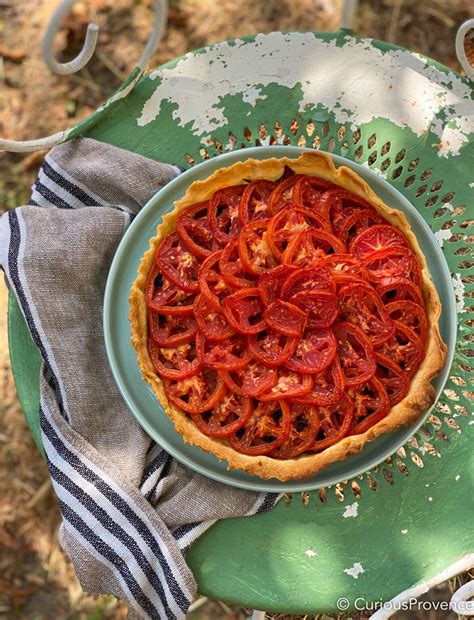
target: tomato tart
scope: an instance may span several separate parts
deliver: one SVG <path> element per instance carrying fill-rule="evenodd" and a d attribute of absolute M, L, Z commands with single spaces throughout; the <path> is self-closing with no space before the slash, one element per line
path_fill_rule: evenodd
<path fill-rule="evenodd" d="M 144 379 L 149 383 L 183 439 L 227 461 L 229 467 L 267 478 L 302 479 L 360 450 L 377 436 L 413 422 L 434 402 L 435 393 L 430 381 L 443 368 L 446 352 L 438 327 L 441 305 L 424 256 L 404 214 L 384 204 L 357 174 L 347 167 L 335 167 L 330 156 L 316 151 L 303 153 L 299 158 L 250 159 L 218 170 L 205 180 L 194 182 L 163 220 L 143 257 L 129 298 L 132 341 Z"/>

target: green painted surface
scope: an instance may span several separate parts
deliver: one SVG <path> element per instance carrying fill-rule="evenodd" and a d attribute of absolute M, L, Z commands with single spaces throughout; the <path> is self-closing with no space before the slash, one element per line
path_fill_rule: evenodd
<path fill-rule="evenodd" d="M 451 270 L 458 301 L 458 336 L 455 358 L 444 394 L 430 419 L 404 449 L 369 474 L 327 490 L 327 502 L 322 504 L 317 493 L 308 494 L 305 506 L 296 494 L 288 507 L 283 502 L 266 515 L 217 523 L 193 546 L 187 557 L 203 594 L 260 609 L 307 613 L 336 611 L 337 597 L 345 596 L 353 607 L 355 599 L 386 600 L 415 584 L 435 576 L 474 547 L 468 521 L 473 512 L 473 453 L 468 433 L 472 431 L 472 394 L 473 282 L 472 246 L 474 140 L 471 134 L 456 154 L 438 155 L 453 135 L 439 136 L 440 125 L 446 129 L 459 123 L 452 120 L 453 109 L 449 103 L 433 111 L 429 128 L 417 132 L 407 123 L 393 121 L 399 111 L 396 107 L 361 123 L 350 108 L 347 122 L 340 123 L 341 103 L 327 106 L 317 100 L 301 102 L 304 81 L 289 89 L 279 84 L 260 84 L 261 96 L 253 104 L 243 102 L 242 93 L 224 94 L 212 111 L 223 113 L 227 122 L 206 133 L 193 131 L 191 123 L 181 123 L 179 107 L 172 93 L 162 101 L 158 116 L 140 128 L 136 120 L 162 80 L 143 77 L 128 97 L 105 109 L 87 125 L 87 135 L 157 159 L 186 166 L 222 152 L 226 145 L 251 146 L 276 142 L 325 149 L 365 164 L 382 174 L 419 210 L 438 237 Z M 25 325 L 16 306 L 10 305 L 11 356 L 21 402 L 27 416 L 37 412 L 39 364 L 34 365 Z M 469 87 L 469 82 L 433 61 L 413 57 L 407 76 L 419 65 L 438 80 L 436 97 L 443 99 L 450 90 Z M 378 42 L 353 38 L 346 32 L 313 36 L 337 48 L 348 49 L 347 60 L 351 61 L 350 45 L 355 41 L 365 45 L 368 54 L 379 49 L 384 57 L 407 54 L 401 49 Z M 176 71 L 176 89 L 180 89 L 180 58 L 162 68 Z M 356 579 L 344 571 L 359 562 L 364 570 Z M 357 500 L 357 516 L 344 518 L 342 513 Z M 206 59 L 207 49 L 195 54 L 196 63 Z M 361 485 L 361 498 L 356 500 L 353 485 Z M 246 43 L 251 46 L 254 38 L 246 37 Z M 196 94 L 196 117 L 200 99 Z"/>

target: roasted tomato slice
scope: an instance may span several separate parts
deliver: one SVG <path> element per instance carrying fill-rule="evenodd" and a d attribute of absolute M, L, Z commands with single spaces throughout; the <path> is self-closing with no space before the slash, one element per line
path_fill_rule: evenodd
<path fill-rule="evenodd" d="M 225 188 L 215 192 L 209 202 L 208 215 L 208 220 L 210 229 L 215 240 L 222 246 L 226 244 L 240 233 L 239 207 L 240 201 L 243 192 L 246 186 L 243 184 Z"/>
<path fill-rule="evenodd" d="M 294 185 L 292 196 L 293 201 L 308 208 L 318 209 L 320 200 L 323 193 L 331 189 L 337 189 L 337 186 L 331 182 L 318 177 L 311 176 L 301 176 Z"/>
<path fill-rule="evenodd" d="M 282 260 L 282 255 L 291 239 L 301 231 L 311 227 L 312 228 L 325 230 L 330 233 L 331 231 L 329 222 L 319 213 L 310 209 L 293 204 L 289 204 L 269 220 L 267 231 L 267 242 L 274 255 L 278 260 Z"/>
<path fill-rule="evenodd" d="M 224 299 L 223 304 L 226 317 L 233 328 L 237 331 L 244 334 L 254 334 L 264 329 L 266 325 L 263 318 L 264 306 L 257 288 L 240 289 L 240 290 Z"/>
<path fill-rule="evenodd" d="M 376 285 L 376 289 L 384 304 L 387 304 L 391 302 L 403 300 L 409 300 L 423 307 L 423 298 L 419 287 L 415 286 L 409 279 L 399 277 L 401 278 L 384 278 Z"/>
<path fill-rule="evenodd" d="M 381 420 L 386 417 L 390 409 L 390 401 L 386 390 L 382 383 L 374 376 L 367 382 L 349 390 L 349 394 L 354 403 L 354 414 L 353 425 L 351 431 L 351 435 L 360 434 L 364 433 Z"/>
<path fill-rule="evenodd" d="M 266 366 L 257 360 L 252 360 L 242 369 L 238 371 L 220 371 L 221 377 L 230 390 L 244 396 L 260 396 L 264 392 L 272 387 L 277 382 L 277 371 Z"/>
<path fill-rule="evenodd" d="M 245 270 L 240 257 L 238 246 L 238 239 L 235 239 L 228 243 L 222 252 L 219 262 L 220 272 L 224 279 L 234 288 L 245 288 L 254 286 L 256 281 L 254 276 L 247 272 Z"/>
<path fill-rule="evenodd" d="M 287 336 L 270 328 L 266 328 L 258 333 L 248 337 L 248 347 L 253 357 L 269 367 L 276 367 L 285 364 L 291 356 L 296 348 L 298 340 L 297 338 Z"/>
<path fill-rule="evenodd" d="M 292 174 L 280 181 L 272 192 L 269 198 L 269 210 L 272 215 L 276 214 L 289 204 L 294 202 L 292 197 L 294 187 L 301 175 Z"/>
<path fill-rule="evenodd" d="M 356 283 L 343 285 L 338 293 L 339 301 L 340 319 L 357 325 L 364 331 L 371 341 L 374 347 L 378 346 L 390 338 L 393 333 L 395 328 L 393 322 L 388 315 L 380 298 L 373 288 L 368 284 L 361 282 L 354 282 Z"/>
<path fill-rule="evenodd" d="M 316 452 L 320 452 L 340 441 L 349 434 L 354 414 L 354 405 L 351 399 L 345 394 L 342 399 L 333 405 L 319 407 L 318 410 L 321 424 L 315 440 L 310 451 Z"/>
<path fill-rule="evenodd" d="M 239 203 L 239 216 L 241 224 L 244 225 L 253 220 L 264 219 L 270 217 L 269 206 L 269 199 L 272 192 L 276 188 L 276 183 L 271 181 L 262 179 L 251 182 L 246 186 Z"/>
<path fill-rule="evenodd" d="M 414 331 L 399 321 L 394 321 L 395 326 L 395 330 L 394 334 L 391 338 L 378 348 L 378 351 L 396 363 L 410 378 L 414 375 L 420 364 L 423 358 L 425 346 L 422 340 L 418 337 Z"/>
<path fill-rule="evenodd" d="M 236 335 L 232 336 L 221 342 L 214 342 L 207 340 L 202 332 L 198 331 L 196 335 L 196 345 L 197 355 L 202 364 L 217 370 L 225 370 L 229 371 L 242 369 L 251 361 L 252 355 L 248 349 L 246 341 L 242 336 Z"/>
<path fill-rule="evenodd" d="M 290 403 L 290 424 L 289 435 L 285 442 L 273 450 L 270 454 L 271 458 L 284 459 L 292 459 L 307 451 L 313 445 L 315 438 L 320 426 L 320 420 L 317 407 L 313 405 L 294 403 Z"/>
<path fill-rule="evenodd" d="M 259 394 L 259 400 L 264 401 L 269 401 L 277 399 L 291 399 L 299 397 L 309 393 L 312 387 L 313 381 L 311 376 L 307 374 L 301 374 L 290 370 L 284 367 L 279 367 L 278 371 L 276 384 L 264 393 Z"/>
<path fill-rule="evenodd" d="M 246 398 L 234 393 L 235 394 L 226 394 L 223 398 L 212 410 L 197 414 L 192 414 L 192 419 L 200 430 L 207 436 L 223 438 L 228 438 L 245 425 L 248 421 L 253 411 L 253 406 L 251 398 Z"/>
<path fill-rule="evenodd" d="M 282 285 L 281 290 L 281 297 L 286 300 L 290 300 L 293 296 L 302 291 L 321 290 L 326 290 L 334 293 L 336 289 L 334 281 L 328 268 L 322 266 L 318 266 L 314 268 L 301 268 L 290 274 L 286 280 Z"/>
<path fill-rule="evenodd" d="M 424 342 L 427 336 L 427 320 L 424 308 L 412 301 L 406 300 L 401 300 L 388 303 L 385 307 L 387 313 L 392 320 L 396 320 L 406 325 L 416 333 L 421 339 Z"/>
<path fill-rule="evenodd" d="M 361 209 L 356 211 L 346 218 L 341 219 L 334 227 L 334 232 L 346 245 L 350 244 L 351 240 L 363 231 L 381 223 L 384 221 L 373 209 Z"/>
<path fill-rule="evenodd" d="M 291 264 L 300 267 L 314 267 L 323 259 L 328 255 L 342 253 L 346 253 L 346 247 L 338 238 L 324 230 L 320 230 L 312 228 L 309 228 L 295 235 L 291 240 L 282 255 L 282 262 L 285 264 Z"/>
<path fill-rule="evenodd" d="M 362 210 L 370 211 L 376 213 L 372 206 L 364 199 L 350 192 L 343 189 L 334 189 L 323 193 L 320 199 L 318 207 L 319 211 L 331 222 L 335 233 L 342 221 L 347 219 L 356 212 Z"/>
<path fill-rule="evenodd" d="M 156 371 L 163 378 L 179 380 L 196 374 L 201 369 L 201 363 L 196 354 L 196 348 L 193 342 L 187 343 L 174 348 L 162 348 L 155 345 L 152 340 L 149 340 L 148 347 L 149 354 Z"/>
<path fill-rule="evenodd" d="M 259 275 L 275 267 L 278 263 L 267 242 L 267 230 L 268 220 L 254 220 L 243 227 L 239 239 L 239 252 L 242 264 L 247 271 L 255 275 Z"/>
<path fill-rule="evenodd" d="M 264 316 L 265 320 L 270 327 L 277 331 L 289 336 L 299 336 L 303 333 L 307 320 L 307 314 L 297 306 L 287 302 L 278 299 L 273 302 L 265 309 Z"/>
<path fill-rule="evenodd" d="M 267 305 L 279 298 L 281 294 L 282 285 L 283 285 L 291 274 L 295 272 L 298 268 L 294 266 L 280 265 L 260 275 L 258 282 L 258 286 L 263 302 Z"/>
<path fill-rule="evenodd" d="M 197 325 L 193 316 L 186 316 L 166 315 L 153 312 L 148 313 L 149 332 L 151 339 L 157 346 L 167 348 L 174 348 L 190 342 L 194 339 L 197 329 Z"/>
<path fill-rule="evenodd" d="M 355 279 L 360 280 L 368 280 L 368 273 L 364 264 L 361 260 L 350 254 L 332 254 L 326 257 L 321 264 L 329 269 L 334 280 L 338 284 L 353 282 Z"/>
<path fill-rule="evenodd" d="M 195 298 L 194 305 L 194 312 L 197 324 L 207 339 L 214 341 L 222 341 L 232 336 L 234 332 L 225 315 L 211 306 L 203 295 L 199 295 Z"/>
<path fill-rule="evenodd" d="M 209 369 L 205 369 L 192 376 L 178 381 L 166 379 L 164 381 L 165 392 L 168 399 L 177 407 L 190 414 L 202 413 L 213 409 L 223 398 L 226 393 L 227 389 L 218 373 Z"/>
<path fill-rule="evenodd" d="M 421 269 L 414 255 L 410 250 L 403 248 L 381 250 L 372 254 L 365 259 L 365 264 L 369 273 L 369 280 L 377 284 L 388 278 L 398 278 L 403 277 L 413 281 L 415 285 L 421 286 Z"/>
<path fill-rule="evenodd" d="M 397 364 L 387 357 L 376 351 L 375 356 L 377 367 L 375 375 L 384 386 L 387 392 L 390 401 L 390 405 L 393 406 L 402 400 L 408 392 L 409 388 L 409 381 L 406 375 Z"/>
<path fill-rule="evenodd" d="M 221 299 L 229 295 L 234 291 L 223 277 L 220 271 L 220 260 L 223 252 L 222 250 L 213 253 L 205 259 L 199 270 L 198 279 L 201 293 L 209 304 L 216 309 L 222 311 Z"/>
<path fill-rule="evenodd" d="M 300 291 L 291 297 L 290 302 L 307 314 L 307 327 L 316 329 L 329 327 L 335 320 L 338 314 L 338 303 L 336 295 L 330 291 L 320 290 L 315 290 L 311 291 Z"/>
<path fill-rule="evenodd" d="M 361 232 L 351 241 L 349 249 L 351 253 L 360 258 L 365 258 L 377 251 L 398 248 L 409 248 L 408 240 L 404 234 L 395 226 L 384 224 L 375 225 Z"/>
<path fill-rule="evenodd" d="M 322 372 L 332 361 L 336 354 L 336 339 L 330 329 L 307 329 L 299 340 L 296 350 L 286 364 L 292 371 L 312 374 Z"/>
<path fill-rule="evenodd" d="M 181 240 L 177 233 L 174 233 L 165 238 L 159 247 L 155 259 L 156 263 L 166 277 L 174 283 L 179 288 L 189 293 L 197 293 L 199 290 L 199 285 L 197 279 L 198 270 L 200 262 L 198 258 L 188 250 Z"/>
<path fill-rule="evenodd" d="M 332 326 L 332 329 L 337 341 L 337 351 L 345 379 L 346 387 L 352 387 L 364 383 L 375 374 L 376 366 L 373 348 L 370 339 L 359 327 L 352 323 L 340 322 Z"/>
<path fill-rule="evenodd" d="M 194 296 L 187 293 L 179 288 L 169 280 L 163 276 L 158 266 L 153 264 L 147 280 L 145 296 L 147 306 L 151 310 L 163 314 L 186 315 L 191 315 L 193 311 L 193 304 Z"/>
<path fill-rule="evenodd" d="M 213 239 L 207 218 L 208 208 L 208 202 L 201 202 L 186 209 L 180 214 L 176 222 L 176 230 L 181 240 L 191 253 L 200 258 L 204 258 L 213 252 Z"/>
<path fill-rule="evenodd" d="M 344 393 L 345 384 L 345 380 L 337 354 L 330 365 L 320 373 L 312 375 L 313 381 L 313 387 L 309 393 L 295 399 L 296 402 L 307 403 L 311 403 L 319 405 L 331 405 L 337 403 L 342 397 Z"/>
<path fill-rule="evenodd" d="M 290 414 L 289 405 L 283 401 L 275 401 L 266 403 L 258 403 L 244 427 L 239 430 L 229 438 L 230 445 L 237 451 L 244 454 L 255 456 L 268 454 L 284 442 L 288 438 L 290 427 Z"/>

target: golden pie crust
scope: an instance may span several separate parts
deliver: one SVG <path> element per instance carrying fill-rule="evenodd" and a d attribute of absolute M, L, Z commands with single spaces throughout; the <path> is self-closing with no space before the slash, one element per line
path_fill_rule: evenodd
<path fill-rule="evenodd" d="M 439 297 L 430 275 L 425 257 L 403 213 L 387 206 L 355 172 L 344 166 L 336 168 L 330 156 L 318 151 L 309 151 L 301 154 L 297 159 L 275 158 L 264 160 L 249 159 L 218 170 L 205 180 L 192 183 L 181 200 L 177 201 L 173 211 L 165 215 L 140 263 L 137 277 L 131 288 L 130 303 L 131 341 L 136 350 L 139 364 L 143 377 L 151 387 L 186 443 L 196 445 L 228 463 L 228 469 L 238 469 L 265 479 L 274 477 L 282 481 L 305 478 L 316 473 L 329 465 L 361 451 L 364 445 L 380 435 L 416 421 L 434 402 L 435 392 L 430 380 L 442 370 L 445 361 L 447 348 L 441 338 L 438 325 L 441 309 Z M 210 198 L 218 189 L 258 179 L 276 180 L 282 176 L 285 166 L 290 166 L 295 173 L 317 176 L 335 183 L 365 199 L 390 223 L 403 231 L 422 268 L 422 290 L 429 327 L 425 357 L 410 383 L 409 391 L 404 399 L 391 408 L 387 416 L 363 434 L 347 437 L 317 454 L 309 454 L 286 460 L 279 460 L 264 456 L 251 456 L 236 452 L 227 442 L 204 435 L 187 415 L 167 400 L 162 381 L 156 373 L 147 350 L 147 308 L 145 300 L 145 290 L 148 274 L 153 262 L 156 250 L 164 238 L 174 231 L 177 217 L 187 207 Z"/>

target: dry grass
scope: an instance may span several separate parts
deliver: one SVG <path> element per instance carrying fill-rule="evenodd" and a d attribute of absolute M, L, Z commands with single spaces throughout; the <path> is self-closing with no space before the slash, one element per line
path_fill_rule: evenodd
<path fill-rule="evenodd" d="M 80 49 L 86 23 L 92 18 L 101 26 L 98 51 L 88 67 L 76 75 L 65 77 L 52 76 L 41 61 L 40 40 L 55 2 L 44 0 L 29 0 L 23 3 L 12 0 L 4 0 L 0 5 L 0 136 L 19 139 L 37 138 L 57 131 L 88 115 L 115 90 L 134 65 L 144 46 L 149 32 L 152 13 L 150 0 L 89 0 L 78 3 L 57 41 L 58 51 L 69 58 Z M 0 617 L 42 620 L 98 620 L 109 617 L 120 620 L 126 616 L 125 606 L 111 597 L 92 597 L 82 592 L 70 564 L 58 546 L 57 535 L 60 518 L 45 466 L 32 440 L 17 401 L 9 363 L 6 330 L 6 288 L 0 284 Z M 260 31 L 305 29 L 334 30 L 338 25 L 341 0 L 171 0 L 167 34 L 151 64 L 157 65 L 192 49 L 227 38 Z M 460 70 L 453 50 L 456 27 L 472 15 L 472 0 L 361 0 L 355 29 L 358 33 L 393 42 L 433 57 L 447 65 Z M 27 156 L 0 154 L 0 211 L 27 202 L 30 187 L 43 154 Z M 191 615 L 202 620 L 221 618 L 240 620 L 247 616 L 243 610 L 230 609 L 223 604 L 208 602 Z M 449 598 L 449 589 L 445 586 L 431 595 L 436 599 Z"/>

